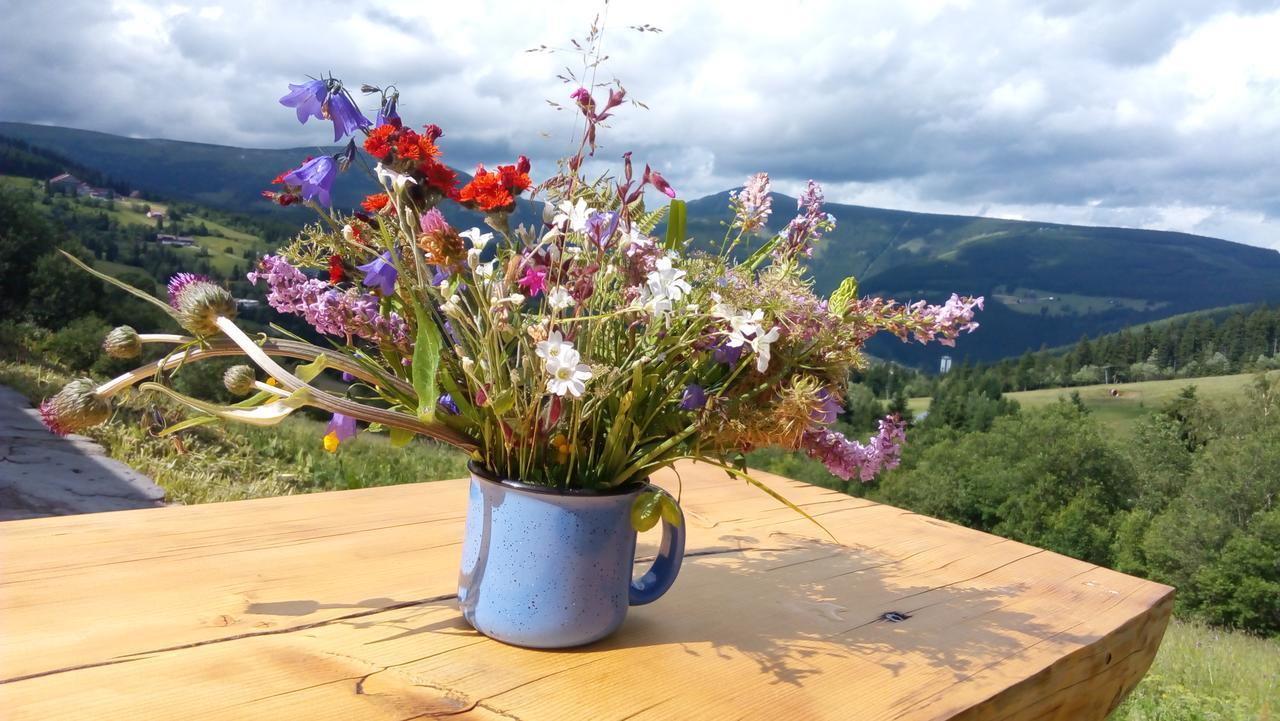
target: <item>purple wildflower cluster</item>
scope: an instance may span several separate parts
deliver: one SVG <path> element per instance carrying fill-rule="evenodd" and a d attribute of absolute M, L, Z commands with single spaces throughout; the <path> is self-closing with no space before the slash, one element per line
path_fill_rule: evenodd
<path fill-rule="evenodd" d="M 302 315 L 318 332 L 343 337 L 354 336 L 377 343 L 388 342 L 407 355 L 412 349 L 408 326 L 402 317 L 395 313 L 380 314 L 378 300 L 374 295 L 352 291 L 344 292 L 321 280 L 307 278 L 304 274 L 281 257 L 268 255 L 263 257 L 257 270 L 246 275 L 249 281 L 256 284 L 259 279 L 265 280 L 268 288 L 268 303 L 277 311 Z"/>
<path fill-rule="evenodd" d="M 896 468 L 900 461 L 901 444 L 905 441 L 905 423 L 895 415 L 879 420 L 878 433 L 865 444 L 850 440 L 842 433 L 825 428 L 816 427 L 806 432 L 801 438 L 801 446 L 810 457 L 822 461 L 831 473 L 847 481 L 856 476 L 863 482 L 868 482 L 875 478 L 881 471 Z"/>
<path fill-rule="evenodd" d="M 770 194 L 770 181 L 767 173 L 761 172 L 748 179 L 742 190 L 731 193 L 731 199 L 735 207 L 735 217 L 733 225 L 740 228 L 745 232 L 751 232 L 766 225 L 772 211 L 772 198 Z"/>
<path fill-rule="evenodd" d="M 790 258 L 799 255 L 811 258 L 813 243 L 820 239 L 824 231 L 834 227 L 834 218 L 822 210 L 824 196 L 820 185 L 813 180 L 809 180 L 805 191 L 798 200 L 799 213 L 788 225 L 784 232 L 783 240 L 774 251 L 776 256 L 782 258 Z"/>
<path fill-rule="evenodd" d="M 176 309 L 178 306 L 178 298 L 184 288 L 195 282 L 210 282 L 210 280 L 206 275 L 184 272 L 179 272 L 170 278 L 167 287 L 170 305 Z"/>

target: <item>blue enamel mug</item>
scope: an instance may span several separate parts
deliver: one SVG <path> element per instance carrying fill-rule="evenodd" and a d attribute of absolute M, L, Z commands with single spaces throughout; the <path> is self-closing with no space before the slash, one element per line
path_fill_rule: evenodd
<path fill-rule="evenodd" d="M 647 604 L 661 597 L 672 585 L 681 567 L 685 540 L 683 516 L 678 526 L 663 520 L 662 541 L 653 566 L 639 578 L 633 578 L 637 537 L 629 516 L 636 497 L 645 490 L 665 491 L 646 483 L 605 492 L 578 490 L 565 491 L 495 478 L 473 463 L 458 594 L 464 619 L 484 635 L 514 645 L 535 648 L 562 648 L 587 644 L 609 635 L 622 624 L 629 606 Z"/>

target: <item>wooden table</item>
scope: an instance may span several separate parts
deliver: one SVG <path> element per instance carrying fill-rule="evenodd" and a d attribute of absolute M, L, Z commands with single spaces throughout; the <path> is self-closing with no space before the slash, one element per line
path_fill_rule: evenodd
<path fill-rule="evenodd" d="M 590 647 L 561 652 L 523 650 L 487 640 L 465 625 L 454 603 L 467 485 L 460 480 L 209 505 L 128 511 L 0 523 L 0 717 L 12 719 L 631 719 L 1102 719 L 1149 668 L 1170 616 L 1173 589 L 994 536 L 790 480 L 759 474 L 831 528 L 840 544 L 770 498 L 708 466 L 680 466 L 688 525 L 688 557 L 673 591 L 651 606 L 633 608 L 619 634 Z M 641 554 L 652 553 L 656 532 L 643 536 Z M 675 490 L 670 471 L 654 480 Z"/>

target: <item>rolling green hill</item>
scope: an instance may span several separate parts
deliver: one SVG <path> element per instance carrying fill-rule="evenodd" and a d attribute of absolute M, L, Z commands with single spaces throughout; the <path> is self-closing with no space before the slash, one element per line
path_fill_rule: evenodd
<path fill-rule="evenodd" d="M 1280 252 L 1183 233 L 918 213 L 831 203 L 827 207 L 839 225 L 817 248 L 812 265 L 819 292 L 830 292 L 846 275 L 858 276 L 863 293 L 886 295 L 902 300 L 942 301 L 952 292 L 987 296 L 987 308 L 979 317 L 983 329 L 963 339 L 958 349 L 901 344 L 891 339 L 874 339 L 870 348 L 875 355 L 922 367 L 934 367 L 944 353 L 957 359 L 990 360 L 1075 342 L 1083 335 L 1095 335 L 1180 314 L 1236 304 L 1280 301 Z M 64 155 L 109 177 L 149 193 L 235 211 L 267 213 L 304 220 L 304 212 L 274 208 L 258 195 L 279 170 L 295 166 L 301 157 L 333 149 L 247 149 L 163 140 L 143 140 L 57 127 L 0 122 L 0 134 Z M 700 238 L 720 238 L 728 216 L 728 191 L 689 202 L 689 233 Z M 353 173 L 341 176 L 335 188 L 335 205 L 352 208 L 372 187 L 372 181 Z M 774 229 L 786 224 L 796 200 L 775 193 Z M 475 216 L 457 219 L 463 223 L 479 222 Z"/>

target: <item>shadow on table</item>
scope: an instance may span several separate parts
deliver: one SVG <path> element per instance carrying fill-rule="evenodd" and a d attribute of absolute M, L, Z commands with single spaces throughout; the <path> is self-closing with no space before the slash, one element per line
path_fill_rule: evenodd
<path fill-rule="evenodd" d="M 840 658 L 877 666 L 896 676 L 909 667 L 928 666 L 946 671 L 943 677 L 959 683 L 993 664 L 1047 639 L 1067 644 L 1092 642 L 1094 638 L 1072 636 L 1069 630 L 1081 620 L 1070 608 L 1075 594 L 1066 578 L 1048 603 L 1061 603 L 1062 615 L 1050 619 L 1018 609 L 1026 583 L 995 584 L 986 578 L 991 571 L 1013 562 L 1034 563 L 1038 550 L 996 539 L 970 556 L 930 564 L 903 564 L 870 550 L 788 538 L 770 547 L 769 540 L 724 536 L 725 547 L 696 552 L 685 559 L 680 578 L 668 595 L 652 605 L 632 608 L 620 632 L 603 641 L 568 651 L 520 651 L 532 654 L 558 653 L 595 654 L 628 649 L 679 646 L 685 654 L 712 662 L 747 658 L 774 683 L 801 686 L 830 666 L 829 659 Z M 461 617 L 451 596 L 417 601 L 371 599 L 351 605 L 298 601 L 253 604 L 248 612 L 303 616 L 321 608 L 353 608 L 357 612 L 338 621 L 373 634 L 368 644 L 380 644 L 424 633 L 481 638 Z M 429 622 L 418 614 L 383 614 L 382 609 L 424 609 Z M 998 561 L 982 561 L 983 553 L 992 553 Z"/>

